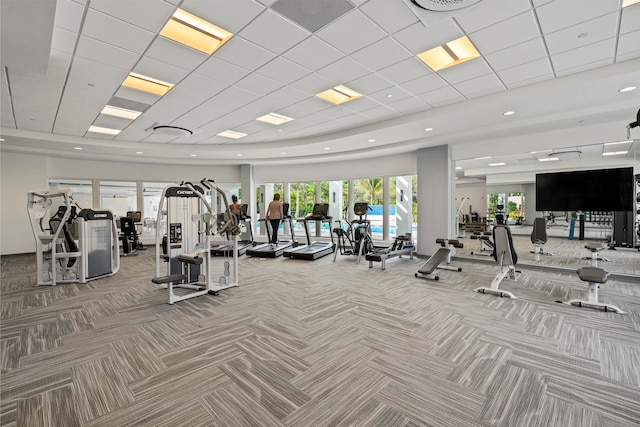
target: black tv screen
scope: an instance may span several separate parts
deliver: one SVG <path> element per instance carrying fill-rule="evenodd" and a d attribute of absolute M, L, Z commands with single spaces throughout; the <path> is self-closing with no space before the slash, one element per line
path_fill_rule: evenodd
<path fill-rule="evenodd" d="M 548 173 L 536 174 L 536 211 L 633 211 L 634 189 L 633 167 L 624 168 Z"/>

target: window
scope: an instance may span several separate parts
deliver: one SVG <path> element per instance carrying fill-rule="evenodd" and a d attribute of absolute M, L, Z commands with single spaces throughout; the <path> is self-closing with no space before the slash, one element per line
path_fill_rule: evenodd
<path fill-rule="evenodd" d="M 142 216 L 143 220 L 142 235 L 145 236 L 155 236 L 157 226 L 156 222 L 158 214 L 158 209 L 160 201 L 164 188 L 170 185 L 176 185 L 173 183 L 143 182 L 143 199 Z M 163 235 L 166 231 L 166 225 L 163 221 L 159 226 Z"/>
<path fill-rule="evenodd" d="M 136 182 L 112 181 L 100 181 L 100 207 L 111 211 L 115 216 L 120 217 L 126 216 L 128 211 L 135 211 L 139 210 L 137 206 L 137 197 Z"/>
<path fill-rule="evenodd" d="M 93 208 L 93 201 L 92 197 L 93 193 L 92 188 L 92 180 L 62 179 L 52 179 L 49 180 L 49 187 L 51 192 L 56 192 L 65 189 L 71 189 L 73 194 L 74 201 L 82 208 Z M 51 211 L 57 210 L 57 206 L 52 206 Z"/>

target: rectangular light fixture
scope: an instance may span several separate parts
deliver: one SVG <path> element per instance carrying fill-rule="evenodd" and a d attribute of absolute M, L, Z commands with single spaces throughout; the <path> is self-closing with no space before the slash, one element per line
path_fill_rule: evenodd
<path fill-rule="evenodd" d="M 340 85 L 333 88 L 318 94 L 316 96 L 335 104 L 338 105 L 351 100 L 356 99 L 363 95 L 343 85 Z"/>
<path fill-rule="evenodd" d="M 195 15 L 178 8 L 161 31 L 160 35 L 197 50 L 210 55 L 218 49 L 233 36 L 233 34 Z"/>
<path fill-rule="evenodd" d="M 484 156 L 486 157 L 481 157 L 475 158 L 472 160 L 483 160 L 493 158 L 490 156 Z"/>
<path fill-rule="evenodd" d="M 258 118 L 256 120 L 275 125 L 280 125 L 284 123 L 286 123 L 293 120 L 292 118 L 275 113 L 273 113 L 273 112 Z"/>
<path fill-rule="evenodd" d="M 91 125 L 88 130 L 90 132 L 105 134 L 110 135 L 116 135 L 118 134 L 122 131 L 118 129 L 107 128 L 95 126 Z"/>
<path fill-rule="evenodd" d="M 633 140 L 624 140 L 626 141 L 621 141 L 604 143 L 604 146 L 618 145 L 621 144 L 629 144 L 633 143 Z"/>
<path fill-rule="evenodd" d="M 496 166 L 503 166 L 507 164 L 503 162 L 499 162 L 497 163 L 491 163 L 487 165 L 492 167 Z"/>
<path fill-rule="evenodd" d="M 244 133 L 228 130 L 221 132 L 216 135 L 220 136 L 233 139 L 239 139 L 249 135 Z"/>
<path fill-rule="evenodd" d="M 558 157 L 548 157 L 546 158 L 541 158 L 537 159 L 541 162 L 556 161 L 560 160 L 559 159 Z"/>
<path fill-rule="evenodd" d="M 466 35 L 460 38 L 436 47 L 417 55 L 420 59 L 432 69 L 436 71 L 474 59 L 481 55 Z"/>
<path fill-rule="evenodd" d="M 622 7 L 627 7 L 637 3 L 640 3 L 640 0 L 623 0 Z"/>
<path fill-rule="evenodd" d="M 136 73 L 131 72 L 122 84 L 124 86 L 162 96 L 166 94 L 174 85 L 170 83 L 166 82 Z"/>
<path fill-rule="evenodd" d="M 127 119 L 134 120 L 140 116 L 142 112 L 106 105 L 100 113 L 103 114 L 123 118 Z"/>
<path fill-rule="evenodd" d="M 628 152 L 628 150 L 624 151 L 619 151 L 607 152 L 603 152 L 602 156 L 609 156 L 622 155 L 626 155 Z"/>

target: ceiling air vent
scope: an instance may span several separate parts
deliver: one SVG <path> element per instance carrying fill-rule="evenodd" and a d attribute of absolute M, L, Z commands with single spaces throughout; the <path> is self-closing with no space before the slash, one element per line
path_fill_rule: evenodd
<path fill-rule="evenodd" d="M 164 135 L 181 136 L 190 136 L 194 132 L 188 129 L 176 126 L 168 125 L 155 125 L 150 128 L 153 132 Z"/>
<path fill-rule="evenodd" d="M 412 3 L 421 8 L 429 11 L 438 12 L 446 12 L 461 9 L 479 2 L 480 0 L 411 0 Z"/>

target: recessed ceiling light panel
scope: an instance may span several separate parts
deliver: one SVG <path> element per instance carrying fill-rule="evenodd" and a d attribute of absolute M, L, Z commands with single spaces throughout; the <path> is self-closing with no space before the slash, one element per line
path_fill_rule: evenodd
<path fill-rule="evenodd" d="M 247 136 L 249 134 L 228 130 L 216 134 L 220 136 L 233 139 L 239 139 Z"/>
<path fill-rule="evenodd" d="M 635 86 L 629 86 L 620 89 L 619 92 L 623 93 L 632 91 L 637 89 L 637 87 Z"/>
<path fill-rule="evenodd" d="M 316 96 L 337 105 L 351 100 L 356 99 L 363 95 L 343 85 L 340 85 L 333 88 L 318 94 Z"/>
<path fill-rule="evenodd" d="M 272 112 L 268 114 L 258 118 L 256 120 L 275 125 L 280 125 L 288 122 L 293 120 L 293 118 L 292 118 Z"/>
<path fill-rule="evenodd" d="M 133 120 L 137 119 L 143 112 L 138 111 L 130 110 L 109 105 L 106 105 L 101 112 L 102 114 Z"/>
<path fill-rule="evenodd" d="M 233 34 L 199 17 L 181 9 L 177 10 L 161 31 L 160 35 L 197 50 L 210 55 L 218 49 L 233 36 Z"/>
<path fill-rule="evenodd" d="M 122 84 L 124 86 L 162 96 L 166 94 L 174 85 L 174 84 L 136 73 L 131 72 Z"/>
<path fill-rule="evenodd" d="M 110 135 L 116 135 L 118 134 L 122 131 L 118 129 L 107 128 L 96 126 L 90 126 L 88 130 L 89 132 L 105 134 Z"/>
<path fill-rule="evenodd" d="M 481 55 L 467 36 L 464 36 L 460 38 L 431 49 L 417 55 L 425 64 L 435 71 L 439 71 L 446 68 L 477 58 Z"/>

